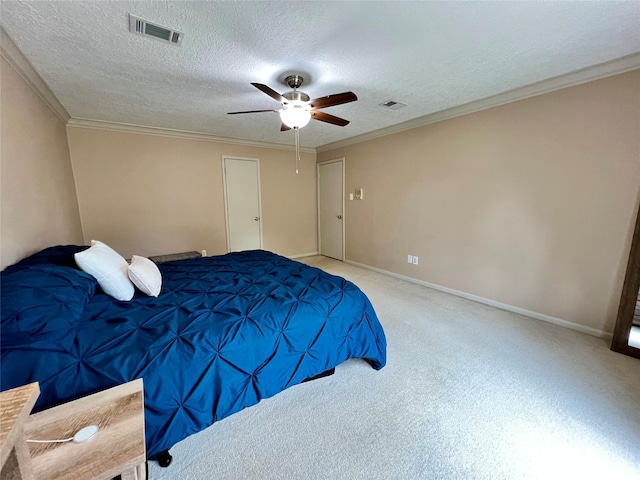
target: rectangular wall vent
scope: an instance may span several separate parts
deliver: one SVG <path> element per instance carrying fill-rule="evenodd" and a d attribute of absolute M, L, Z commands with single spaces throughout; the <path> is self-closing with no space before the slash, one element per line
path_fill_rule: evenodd
<path fill-rule="evenodd" d="M 391 100 L 379 104 L 381 105 L 380 106 L 394 110 L 396 110 L 407 106 L 408 105 L 402 103 Z"/>
<path fill-rule="evenodd" d="M 183 33 L 157 24 L 154 24 L 143 19 L 130 14 L 129 17 L 129 27 L 130 32 L 170 43 L 177 46 L 181 45 L 183 37 Z"/>

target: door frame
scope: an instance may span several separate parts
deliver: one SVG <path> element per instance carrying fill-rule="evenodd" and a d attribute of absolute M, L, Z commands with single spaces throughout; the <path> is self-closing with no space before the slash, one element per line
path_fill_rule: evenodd
<path fill-rule="evenodd" d="M 322 256 L 320 209 L 321 202 L 320 193 L 320 167 L 328 164 L 340 162 L 342 165 L 342 257 L 341 261 L 345 261 L 345 241 L 346 237 L 345 233 L 346 229 L 345 212 L 345 157 L 342 157 L 317 163 L 316 178 L 317 176 L 317 209 L 318 249 L 318 254 Z"/>
<path fill-rule="evenodd" d="M 258 180 L 257 184 L 258 196 L 259 233 L 260 249 L 263 249 L 263 220 L 262 211 L 261 188 L 260 162 L 259 158 L 234 156 L 228 155 L 222 155 L 222 160 L 221 164 L 222 168 L 223 192 L 225 213 L 225 221 L 226 237 L 227 253 L 230 253 L 230 238 L 229 219 L 226 176 L 226 159 L 234 160 L 251 161 L 256 163 Z"/>
<path fill-rule="evenodd" d="M 633 319 L 639 295 L 640 283 L 640 209 L 637 214 L 627 265 L 616 322 L 612 338 L 611 349 L 616 352 L 631 356 L 636 358 L 640 358 L 640 348 L 628 344 L 631 330 L 633 326 Z"/>

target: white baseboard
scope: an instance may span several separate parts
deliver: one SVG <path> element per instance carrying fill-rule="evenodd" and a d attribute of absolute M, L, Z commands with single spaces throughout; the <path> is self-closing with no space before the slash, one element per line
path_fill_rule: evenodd
<path fill-rule="evenodd" d="M 300 258 L 313 256 L 317 256 L 318 254 L 317 250 L 316 252 L 314 252 L 299 254 L 288 256 L 287 257 L 287 258 L 294 259 Z"/>
<path fill-rule="evenodd" d="M 480 303 L 495 307 L 504 310 L 533 318 L 566 328 L 584 333 L 601 338 L 608 339 L 612 339 L 612 334 L 607 332 L 575 323 L 555 317 L 513 306 L 478 296 L 435 284 L 410 277 L 345 259 L 343 262 L 359 267 L 397 278 L 405 281 L 423 286 L 447 293 Z"/>

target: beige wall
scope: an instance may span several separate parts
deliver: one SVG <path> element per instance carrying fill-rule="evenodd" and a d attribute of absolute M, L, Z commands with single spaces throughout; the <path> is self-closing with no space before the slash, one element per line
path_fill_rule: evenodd
<path fill-rule="evenodd" d="M 364 200 L 346 202 L 346 259 L 600 330 L 613 331 L 638 200 L 640 181 L 640 70 L 566 89 L 381 138 L 318 154 L 318 161 L 346 157 L 346 192 L 364 187 Z M 407 253 L 420 256 L 418 267 L 406 264 Z"/>
<path fill-rule="evenodd" d="M 600 330 L 613 330 L 640 190 L 640 71 L 635 71 L 320 154 L 317 161 L 346 157 L 346 192 L 363 186 L 366 199 L 346 202 L 346 259 Z M 287 256 L 317 251 L 315 154 L 304 154 L 300 176 L 295 176 L 293 152 L 196 140 L 73 127 L 67 128 L 68 145 L 63 123 L 41 102 L 3 59 L 1 66 L 1 238 L 2 268 L 47 245 L 88 242 L 94 238 L 107 242 L 127 257 L 134 253 L 144 255 L 207 249 L 209 254 L 225 253 L 226 247 L 221 155 L 260 158 L 261 166 L 264 248 Z M 407 254 L 419 255 L 420 265 L 412 266 L 406 263 Z"/>
<path fill-rule="evenodd" d="M 317 251 L 315 154 L 303 153 L 300 174 L 295 174 L 295 155 L 292 151 L 225 144 L 200 140 L 103 130 L 70 126 L 67 131 L 77 189 L 85 243 L 96 238 L 110 245 L 127 258 L 133 254 L 152 255 L 206 249 L 208 255 L 227 253 L 222 172 L 222 155 L 259 158 L 260 162 L 264 249 L 284 255 L 298 255 Z"/>
<path fill-rule="evenodd" d="M 41 101 L 5 60 L 1 58 L 0 69 L 0 143 L 0 186 L 1 208 L 0 235 L 1 269 L 26 256 L 50 245 L 82 243 L 82 233 L 65 127 L 64 123 Z"/>

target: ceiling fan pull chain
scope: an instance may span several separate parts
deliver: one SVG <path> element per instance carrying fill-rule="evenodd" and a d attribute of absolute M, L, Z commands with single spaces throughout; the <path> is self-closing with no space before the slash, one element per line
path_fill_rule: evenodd
<path fill-rule="evenodd" d="M 299 172 L 299 162 L 300 158 L 299 147 L 299 129 L 300 128 L 296 127 L 294 128 L 295 136 L 296 157 L 296 174 L 300 173 Z"/>

